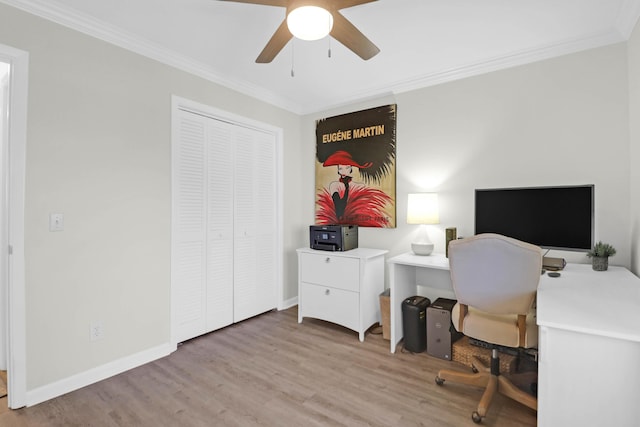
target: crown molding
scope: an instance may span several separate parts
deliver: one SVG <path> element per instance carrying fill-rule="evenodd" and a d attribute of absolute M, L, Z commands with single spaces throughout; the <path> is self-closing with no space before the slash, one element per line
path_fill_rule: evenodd
<path fill-rule="evenodd" d="M 230 79 L 217 74 L 203 63 L 199 62 L 159 45 L 148 42 L 133 34 L 71 9 L 60 7 L 42 0 L 0 0 L 1 2 L 34 15 L 141 55 L 207 80 L 269 104 L 299 114 L 300 106 L 296 103 L 261 87 L 239 80 Z"/>
<path fill-rule="evenodd" d="M 523 65 L 571 54 L 624 41 L 617 31 L 605 32 L 584 38 L 568 40 L 563 42 L 534 49 L 520 51 L 505 55 L 447 70 L 398 82 L 393 85 L 393 93 L 401 93 L 425 87 L 432 86 L 453 81 Z"/>
<path fill-rule="evenodd" d="M 615 26 L 608 31 L 539 48 L 521 51 L 462 66 L 425 75 L 419 75 L 387 85 L 368 88 L 348 95 L 341 93 L 339 104 L 331 105 L 310 102 L 303 106 L 274 92 L 244 81 L 221 76 L 204 64 L 156 44 L 150 43 L 132 34 L 76 11 L 54 5 L 44 0 L 0 0 L 4 3 L 32 14 L 155 60 L 269 104 L 299 115 L 309 114 L 356 102 L 367 100 L 392 93 L 396 94 L 522 65 L 628 40 L 640 16 L 640 0 L 626 0 L 618 12 Z"/>
<path fill-rule="evenodd" d="M 585 38 L 567 40 L 563 42 L 535 49 L 525 50 L 479 62 L 467 64 L 463 66 L 397 81 L 393 84 L 376 87 L 371 87 L 365 90 L 354 93 L 350 96 L 342 96 L 340 103 L 332 106 L 318 105 L 308 105 L 303 114 L 310 114 L 381 96 L 392 94 L 394 95 L 480 75 L 562 56 L 625 41 L 618 31 L 614 30 L 606 33 L 595 34 Z"/>
<path fill-rule="evenodd" d="M 619 10 L 615 25 L 621 36 L 625 41 L 629 39 L 640 17 L 640 1 L 636 0 L 627 0 Z"/>

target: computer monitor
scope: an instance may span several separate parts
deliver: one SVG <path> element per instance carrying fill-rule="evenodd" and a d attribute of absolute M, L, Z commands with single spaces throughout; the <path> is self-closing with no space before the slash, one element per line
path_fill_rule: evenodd
<path fill-rule="evenodd" d="M 592 248 L 594 232 L 594 184 L 573 186 L 483 189 L 475 189 L 475 234 L 486 233 L 496 233 L 537 245 L 543 248 L 576 251 L 586 251 Z"/>

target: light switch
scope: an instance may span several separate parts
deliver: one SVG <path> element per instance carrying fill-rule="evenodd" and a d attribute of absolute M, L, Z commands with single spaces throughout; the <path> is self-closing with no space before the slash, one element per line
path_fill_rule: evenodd
<path fill-rule="evenodd" d="M 49 231 L 53 232 L 58 231 L 63 231 L 64 229 L 64 215 L 61 213 L 50 213 L 49 224 Z"/>

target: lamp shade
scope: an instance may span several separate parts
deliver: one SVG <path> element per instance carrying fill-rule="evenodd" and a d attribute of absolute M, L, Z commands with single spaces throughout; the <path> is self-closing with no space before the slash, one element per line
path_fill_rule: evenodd
<path fill-rule="evenodd" d="M 408 195 L 407 218 L 407 224 L 439 224 L 439 218 L 438 197 L 437 193 L 417 193 Z"/>
<path fill-rule="evenodd" d="M 331 32 L 333 25 L 333 16 L 329 11 L 321 7 L 315 6 L 302 6 L 288 12 L 287 19 L 287 25 L 289 30 L 296 38 L 304 40 L 317 40 L 326 36 Z"/>

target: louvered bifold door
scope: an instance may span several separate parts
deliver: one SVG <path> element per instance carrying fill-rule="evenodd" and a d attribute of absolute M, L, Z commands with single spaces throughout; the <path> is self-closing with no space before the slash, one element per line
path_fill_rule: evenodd
<path fill-rule="evenodd" d="M 205 297 L 206 271 L 205 259 L 206 249 L 206 208 L 205 151 L 206 121 L 201 117 L 180 110 L 173 123 L 174 141 L 172 148 L 172 239 L 171 272 L 172 306 L 172 336 L 176 343 L 204 333 L 206 320 L 206 301 Z"/>
<path fill-rule="evenodd" d="M 207 139 L 207 186 L 208 190 L 207 235 L 207 319 L 206 326 L 209 331 L 221 328 L 233 323 L 233 286 L 234 278 L 233 239 L 234 215 L 233 196 L 234 192 L 233 171 L 233 141 L 234 126 L 228 123 L 213 119 L 209 119 L 209 123 Z"/>
<path fill-rule="evenodd" d="M 192 338 L 264 312 L 276 308 L 276 260 L 277 256 L 276 213 L 277 200 L 276 177 L 276 138 L 273 134 L 229 123 L 199 114 L 179 110 L 173 122 L 172 165 L 172 337 L 176 343 Z"/>
<path fill-rule="evenodd" d="M 235 232 L 234 269 L 234 323 L 275 308 L 276 304 L 275 258 L 276 254 L 276 221 L 275 210 L 276 202 L 275 151 L 276 143 L 274 135 L 251 129 L 237 127 L 234 146 L 235 154 L 234 228 Z"/>

